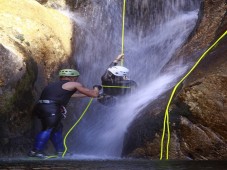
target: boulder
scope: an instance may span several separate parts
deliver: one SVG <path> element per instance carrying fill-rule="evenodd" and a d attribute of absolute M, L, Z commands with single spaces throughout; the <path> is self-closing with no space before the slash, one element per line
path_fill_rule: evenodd
<path fill-rule="evenodd" d="M 226 55 L 227 51 L 226 45 L 227 41 L 227 34 L 203 59 L 196 68 L 190 75 L 181 85 L 175 95 L 170 107 L 169 113 L 170 119 L 170 132 L 171 134 L 169 152 L 169 159 L 181 159 L 204 160 L 227 160 L 227 135 L 226 131 L 227 127 L 227 77 L 227 59 Z M 160 148 L 165 108 L 170 95 L 170 90 L 160 99 L 150 104 L 137 119 L 134 120 L 129 127 L 125 137 L 122 156 L 127 157 L 131 157 L 153 159 L 159 159 L 161 150 Z M 179 50 L 167 66 L 174 64 L 177 59 L 182 58 L 185 63 L 195 63 L 204 52 L 225 32 L 227 27 L 226 10 L 226 0 L 220 0 L 214 2 L 211 0 L 204 0 L 201 5 L 199 19 L 195 28 L 183 46 Z M 167 134 L 165 134 L 164 147 L 164 151 L 166 144 Z M 166 153 L 164 152 L 163 156 L 165 160 Z"/>
<path fill-rule="evenodd" d="M 42 89 L 47 82 L 56 78 L 56 73 L 61 66 L 66 66 L 70 65 L 69 58 L 72 52 L 73 22 L 66 16 L 56 10 L 42 6 L 41 4 L 34 0 L 1 0 L 0 3 L 0 71 L 0 125 L 1 133 L 0 137 L 1 147 L 6 149 L 7 143 L 10 143 L 13 139 L 22 137 L 23 135 L 24 139 L 31 128 L 31 109 Z"/>

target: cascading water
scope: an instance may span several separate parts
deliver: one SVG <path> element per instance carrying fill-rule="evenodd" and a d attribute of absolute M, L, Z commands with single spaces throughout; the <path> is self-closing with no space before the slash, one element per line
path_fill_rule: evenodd
<path fill-rule="evenodd" d="M 181 66 L 179 61 L 174 68 L 169 68 L 169 72 L 164 75 L 161 71 L 172 57 L 176 49 L 180 47 L 194 27 L 198 16 L 197 15 L 200 2 L 192 0 L 181 0 L 177 1 L 173 0 L 135 0 L 131 0 L 127 3 L 125 29 L 125 55 L 124 66 L 128 67 L 130 71 L 130 78 L 138 83 L 139 88 L 136 93 L 125 97 L 119 100 L 118 105 L 114 107 L 107 107 L 102 105 L 95 100 L 92 104 L 81 122 L 76 127 L 69 138 L 70 150 L 80 155 L 92 155 L 96 157 L 120 157 L 124 135 L 130 122 L 140 113 L 140 111 L 152 101 L 156 99 L 167 90 L 174 86 L 174 81 L 187 70 L 187 66 Z M 91 88 L 95 84 L 101 84 L 100 78 L 110 63 L 121 51 L 122 5 L 122 1 L 116 0 L 108 0 L 102 1 L 96 0 L 92 0 L 89 11 L 84 11 L 89 14 L 82 16 L 78 13 L 74 13 L 73 18 L 77 26 L 75 45 L 75 56 L 81 76 L 79 81 Z M 74 120 L 76 121 L 87 105 L 89 99 L 76 100 L 78 109 L 75 111 Z"/>

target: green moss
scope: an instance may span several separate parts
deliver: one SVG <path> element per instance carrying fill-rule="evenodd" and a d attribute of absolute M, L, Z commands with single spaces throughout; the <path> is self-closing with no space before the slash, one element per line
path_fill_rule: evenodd
<path fill-rule="evenodd" d="M 12 99 L 12 102 L 16 108 L 17 107 L 20 110 L 25 109 L 32 105 L 33 101 L 34 103 L 34 98 L 32 92 L 33 86 L 36 79 L 36 74 L 37 70 L 36 65 L 34 61 L 33 61 L 31 57 L 26 63 L 26 72 L 22 78 L 18 83 L 16 89 L 16 91 Z M 34 69 L 35 67 L 36 69 Z"/>
<path fill-rule="evenodd" d="M 8 93 L 10 94 L 5 95 L 4 100 L 5 98 L 4 104 L 4 108 L 1 109 L 1 112 L 6 113 L 19 112 L 17 111 L 29 110 L 32 106 L 34 102 L 34 97 L 32 91 L 34 83 L 36 79 L 37 71 L 37 66 L 36 64 L 30 56 L 25 62 L 26 62 L 26 71 L 22 78 L 19 80 L 15 88 L 15 92 L 12 94 Z"/>
<path fill-rule="evenodd" d="M 14 37 L 20 40 L 22 43 L 25 39 L 24 38 L 24 35 L 23 34 L 19 34 L 19 33 Z"/>
<path fill-rule="evenodd" d="M 12 95 L 11 93 L 5 93 L 4 96 L 1 97 L 1 106 L 3 107 L 0 107 L 1 118 L 0 119 L 3 117 L 5 117 L 5 114 L 6 116 L 8 112 L 9 113 L 12 109 L 11 99 Z"/>

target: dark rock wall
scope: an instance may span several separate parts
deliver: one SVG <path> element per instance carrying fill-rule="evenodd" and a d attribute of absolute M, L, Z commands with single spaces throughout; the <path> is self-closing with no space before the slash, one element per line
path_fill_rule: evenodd
<path fill-rule="evenodd" d="M 170 108 L 170 126 L 171 136 L 169 154 L 169 159 L 217 160 L 223 160 L 227 159 L 227 132 L 227 79 L 227 49 L 226 47 L 227 39 L 226 35 L 205 57 L 187 79 L 183 83 L 179 88 Z M 125 137 L 122 156 L 129 157 L 135 157 L 153 159 L 159 159 L 160 155 L 160 142 L 161 138 L 164 112 L 170 93 L 169 91 L 165 97 L 160 99 L 150 104 L 141 116 L 132 122 Z M 215 1 L 210 0 L 204 0 L 200 9 L 199 19 L 196 27 L 182 48 L 176 53 L 176 57 L 168 64 L 173 64 L 173 62 L 183 56 L 184 61 L 194 63 L 212 43 L 218 39 L 227 29 L 226 18 L 226 0 L 220 0 Z"/>

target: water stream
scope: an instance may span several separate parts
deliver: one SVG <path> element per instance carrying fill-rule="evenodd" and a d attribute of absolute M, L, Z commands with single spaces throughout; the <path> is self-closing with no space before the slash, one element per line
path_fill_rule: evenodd
<path fill-rule="evenodd" d="M 80 123 L 74 130 L 68 140 L 70 150 L 78 155 L 87 157 L 108 158 L 112 157 L 119 158 L 121 154 L 122 146 L 124 135 L 130 123 L 140 112 L 144 108 L 152 101 L 156 99 L 167 90 L 174 86 L 175 81 L 178 77 L 183 75 L 188 68 L 187 65 L 180 65 L 181 61 L 176 61 L 176 65 L 164 74 L 161 71 L 172 57 L 174 53 L 184 42 L 196 24 L 199 5 L 200 1 L 188 0 L 181 0 L 177 1 L 173 0 L 131 0 L 127 5 L 126 19 L 125 24 L 125 57 L 124 64 L 130 71 L 130 78 L 138 83 L 139 87 L 136 93 L 130 95 L 120 99 L 117 106 L 113 107 L 107 107 L 102 105 L 95 100 L 94 101 L 83 119 Z M 75 55 L 74 57 L 81 75 L 80 80 L 84 85 L 91 88 L 95 84 L 101 84 L 101 76 L 110 63 L 121 51 L 121 32 L 122 2 L 117 0 L 108 0 L 102 1 L 96 0 L 92 0 L 91 7 L 85 16 L 78 12 L 69 15 L 75 21 L 76 25 Z M 74 106 L 76 101 L 76 109 L 72 118 L 76 121 L 87 105 L 89 99 L 76 100 L 70 104 Z M 75 123 L 71 120 L 70 124 Z"/>

